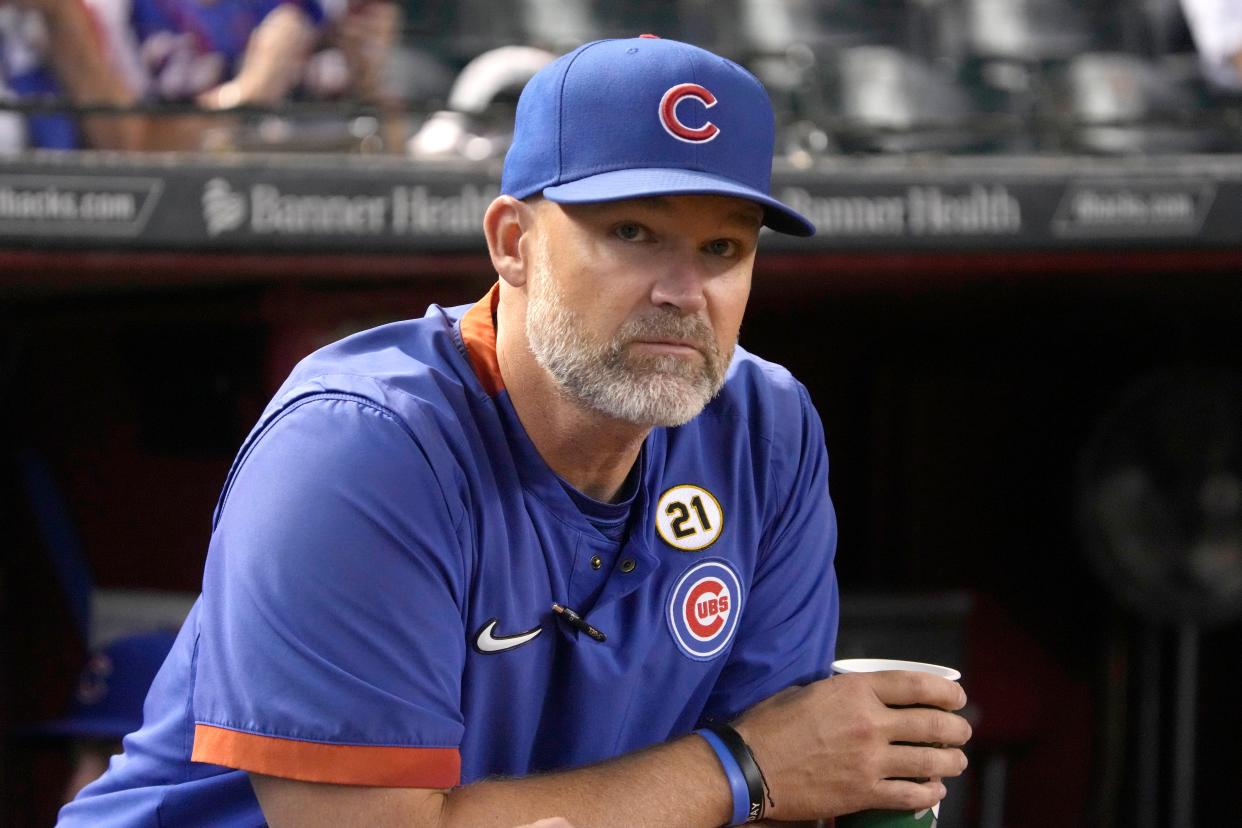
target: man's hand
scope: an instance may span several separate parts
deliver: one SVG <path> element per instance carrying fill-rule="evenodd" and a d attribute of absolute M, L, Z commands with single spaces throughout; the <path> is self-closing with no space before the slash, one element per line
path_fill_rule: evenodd
<path fill-rule="evenodd" d="M 836 676 L 799 688 L 790 688 L 753 707 L 734 726 L 749 745 L 770 786 L 772 801 L 766 816 L 781 820 L 796 820 L 845 814 L 867 809 L 917 810 L 931 807 L 943 798 L 946 792 L 939 779 L 961 775 L 968 762 L 960 749 L 971 737 L 971 726 L 960 716 L 946 711 L 959 710 L 967 703 L 964 691 L 954 681 L 916 672 L 894 671 Z M 941 745 L 946 747 L 896 746 L 895 742 Z M 923 705 L 941 709 L 892 709 L 911 705 Z M 912 778 L 929 780 L 922 783 L 903 780 Z"/>
<path fill-rule="evenodd" d="M 304 11 L 285 2 L 273 9 L 250 35 L 240 69 L 235 78 L 200 94 L 195 101 L 203 108 L 213 110 L 229 109 L 245 105 L 269 106 L 280 102 L 293 87 L 301 75 L 303 65 L 317 35 L 314 26 Z"/>

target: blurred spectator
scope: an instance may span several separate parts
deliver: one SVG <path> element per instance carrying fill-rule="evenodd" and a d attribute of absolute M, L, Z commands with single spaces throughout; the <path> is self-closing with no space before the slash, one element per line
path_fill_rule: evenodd
<path fill-rule="evenodd" d="M 336 20 L 335 40 L 344 56 L 350 79 L 349 94 L 357 100 L 379 104 L 391 102 L 393 92 L 387 85 L 386 69 L 387 59 L 396 45 L 401 29 L 401 12 L 396 3 L 385 0 L 350 0 L 346 12 Z"/>
<path fill-rule="evenodd" d="M 326 16 L 319 0 L 85 0 L 95 11 L 108 33 L 113 59 L 133 95 L 146 101 L 194 102 L 206 110 L 227 110 L 242 106 L 270 106 L 284 100 L 301 79 L 304 66 Z M 143 144 L 150 149 L 201 149 L 213 125 L 230 127 L 230 121 L 194 114 L 150 119 Z"/>
<path fill-rule="evenodd" d="M 130 106 L 137 99 L 111 63 L 96 20 L 80 0 L 0 0 L 0 98 L 11 100 L 62 98 L 65 102 L 80 105 Z M 138 145 L 140 124 L 136 118 L 104 115 L 89 116 L 77 119 L 70 113 L 40 113 L 27 116 L 9 115 L 0 129 L 0 152 L 34 148 L 66 149 L 87 146 L 104 149 L 130 149 Z"/>
<path fill-rule="evenodd" d="M 393 0 L 326 0 L 325 7 L 327 21 L 319 46 L 306 64 L 301 86 L 303 96 L 313 100 L 347 99 L 376 107 L 383 117 L 382 131 L 385 148 L 392 152 L 401 150 L 405 137 L 404 103 L 401 93 L 394 85 L 389 63 L 398 46 L 402 30 L 402 10 Z"/>
<path fill-rule="evenodd" d="M 36 731 L 42 735 L 71 740 L 73 771 L 63 796 L 64 803 L 72 800 L 82 788 L 99 777 L 107 768 L 111 756 L 122 753 L 122 737 L 140 728 L 143 717 L 143 705 L 147 692 L 175 639 L 175 632 L 156 631 L 130 635 L 116 640 L 90 657 L 81 674 L 73 702 L 67 717 L 40 725 Z"/>
<path fill-rule="evenodd" d="M 1242 92 L 1242 0 L 1180 0 L 1208 80 L 1220 88 Z"/>

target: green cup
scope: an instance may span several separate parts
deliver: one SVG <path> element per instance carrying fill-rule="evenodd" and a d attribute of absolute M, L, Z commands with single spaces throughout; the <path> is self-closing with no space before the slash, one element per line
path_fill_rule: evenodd
<path fill-rule="evenodd" d="M 938 823 L 939 804 L 932 808 L 917 812 L 878 810 L 865 811 L 836 817 L 835 828 L 909 828 L 914 825 L 923 828 L 935 828 Z"/>
<path fill-rule="evenodd" d="M 836 828 L 917 828 L 936 828 L 940 809 L 938 804 L 931 808 L 915 812 L 880 810 L 865 811 L 837 817 L 835 821 Z M 887 659 L 846 659 L 833 662 L 832 667 L 835 674 L 862 673 L 899 670 L 922 672 L 957 681 L 962 676 L 958 670 L 938 665 L 916 662 Z"/>

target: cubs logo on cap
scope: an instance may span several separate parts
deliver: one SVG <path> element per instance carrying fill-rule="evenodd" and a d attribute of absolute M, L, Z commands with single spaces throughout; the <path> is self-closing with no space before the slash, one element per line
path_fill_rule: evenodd
<path fill-rule="evenodd" d="M 513 141 L 504 162 L 500 192 L 521 199 L 537 195 L 562 204 L 593 203 L 658 196 L 709 194 L 747 199 L 764 207 L 764 224 L 780 232 L 808 237 L 815 229 L 808 220 L 769 194 L 776 128 L 770 100 L 760 81 L 739 64 L 688 43 L 649 37 L 590 42 L 557 59 L 535 75 L 523 89 L 516 112 Z"/>
<path fill-rule="evenodd" d="M 717 99 L 710 91 L 700 85 L 692 83 L 681 83 L 670 88 L 662 97 L 659 108 L 659 118 L 666 131 L 675 139 L 692 143 L 701 143 L 713 140 L 721 131 L 711 120 L 696 128 L 689 127 L 679 118 L 677 107 L 683 100 L 690 99 L 697 101 L 708 110 L 716 105 Z"/>
<path fill-rule="evenodd" d="M 732 639 L 740 620 L 743 602 L 740 580 L 731 566 L 726 561 L 714 559 L 698 563 L 688 568 L 679 578 L 670 593 L 667 618 L 671 634 L 681 651 L 692 659 L 704 661 L 714 658 L 723 652 Z"/>

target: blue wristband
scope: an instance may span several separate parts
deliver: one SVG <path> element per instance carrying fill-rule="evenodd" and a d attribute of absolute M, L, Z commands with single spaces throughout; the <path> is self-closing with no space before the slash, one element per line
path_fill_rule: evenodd
<path fill-rule="evenodd" d="M 731 826 L 742 825 L 748 821 L 750 799 L 747 781 L 738 763 L 722 740 L 714 733 L 705 729 L 693 731 L 705 740 L 714 751 L 726 774 L 732 793 L 732 811 Z"/>

